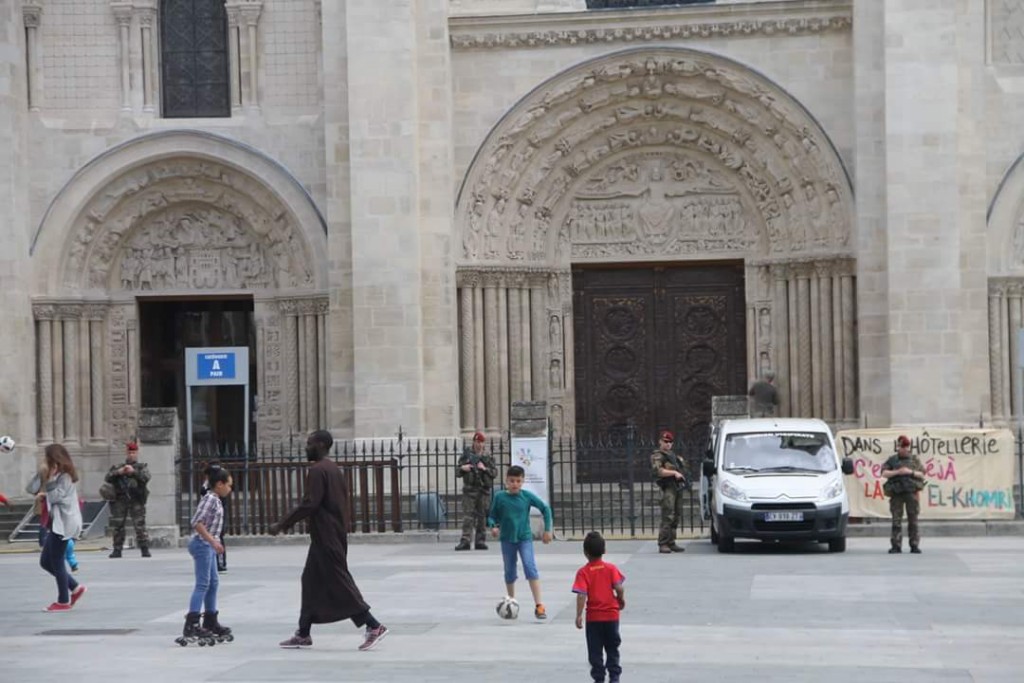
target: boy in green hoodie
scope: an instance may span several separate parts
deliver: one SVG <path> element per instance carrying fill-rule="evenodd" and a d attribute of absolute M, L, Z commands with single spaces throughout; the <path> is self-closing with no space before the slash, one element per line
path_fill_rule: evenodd
<path fill-rule="evenodd" d="M 529 515 L 530 506 L 540 510 L 544 518 L 543 544 L 551 543 L 553 521 L 551 508 L 534 494 L 523 489 L 525 470 L 519 466 L 510 466 L 506 473 L 505 490 L 498 493 L 493 497 L 486 525 L 492 529 L 492 535 L 500 538 L 507 595 L 514 598 L 517 575 L 517 557 L 521 558 L 524 573 L 528 581 L 535 603 L 535 617 L 540 620 L 548 618 L 542 601 L 539 574 L 536 567 Z"/>

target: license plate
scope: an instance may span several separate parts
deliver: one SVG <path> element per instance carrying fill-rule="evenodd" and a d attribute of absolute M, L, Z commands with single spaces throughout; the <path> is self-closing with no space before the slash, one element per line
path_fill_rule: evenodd
<path fill-rule="evenodd" d="M 804 520 L 803 512 L 799 511 L 782 511 L 778 512 L 765 512 L 765 522 L 799 522 Z"/>

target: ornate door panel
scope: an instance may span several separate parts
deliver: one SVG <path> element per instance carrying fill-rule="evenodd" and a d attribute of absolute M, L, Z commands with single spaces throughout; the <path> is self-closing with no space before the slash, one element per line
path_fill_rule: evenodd
<path fill-rule="evenodd" d="M 655 306 L 652 270 L 586 271 L 574 274 L 574 305 L 576 357 L 586 362 L 576 362 L 577 424 L 595 434 L 615 434 L 637 421 L 637 416 L 655 412 L 657 401 L 649 394 L 653 380 Z"/>
<path fill-rule="evenodd" d="M 742 263 L 710 266 L 603 270 L 585 268 L 574 272 L 575 362 L 577 432 L 595 435 L 613 433 L 633 423 L 643 439 L 653 438 L 658 429 L 669 428 L 677 433 L 678 451 L 697 458 L 711 415 L 711 395 L 746 393 L 746 335 Z"/>

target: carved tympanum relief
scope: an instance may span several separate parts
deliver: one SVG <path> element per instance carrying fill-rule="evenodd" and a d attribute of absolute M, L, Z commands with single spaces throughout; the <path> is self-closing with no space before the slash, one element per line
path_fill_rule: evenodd
<path fill-rule="evenodd" d="M 849 253 L 851 192 L 839 158 L 818 126 L 790 97 L 762 77 L 720 58 L 689 50 L 654 49 L 615 55 L 576 68 L 529 96 L 492 132 L 467 175 L 457 210 L 465 263 L 527 263 L 563 266 L 570 261 L 662 254 L 667 244 L 677 255 L 710 251 L 745 252 L 751 256 L 832 255 Z"/>
<path fill-rule="evenodd" d="M 133 234 L 121 251 L 118 280 L 120 287 L 126 290 L 182 289 L 256 289 L 276 286 L 278 274 L 266 245 L 237 218 L 217 210 L 198 206 L 172 208 L 153 218 Z"/>
<path fill-rule="evenodd" d="M 192 159 L 158 162 L 126 174 L 93 199 L 74 224 L 64 258 L 64 285 L 74 289 L 127 290 L 310 288 L 315 283 L 310 252 L 286 208 L 259 182 L 223 165 Z"/>
<path fill-rule="evenodd" d="M 751 223 L 758 220 L 759 214 L 748 207 L 740 190 L 732 185 L 724 174 L 715 171 L 699 160 L 683 155 L 639 153 L 621 159 L 587 178 L 575 192 L 564 221 L 572 246 L 573 260 L 607 256 L 644 254 L 653 256 L 746 250 L 752 249 L 760 232 Z"/>

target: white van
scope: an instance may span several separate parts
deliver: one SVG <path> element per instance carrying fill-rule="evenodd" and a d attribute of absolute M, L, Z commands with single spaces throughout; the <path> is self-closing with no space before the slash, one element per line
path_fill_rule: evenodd
<path fill-rule="evenodd" d="M 842 475 L 854 471 L 851 459 L 840 459 L 831 431 L 826 423 L 817 419 L 779 418 L 725 420 L 713 427 L 701 479 L 701 505 L 703 518 L 711 522 L 711 540 L 722 553 L 733 552 L 736 538 L 748 538 L 769 541 L 804 541 L 827 542 L 831 552 L 845 551 L 849 504 Z"/>

